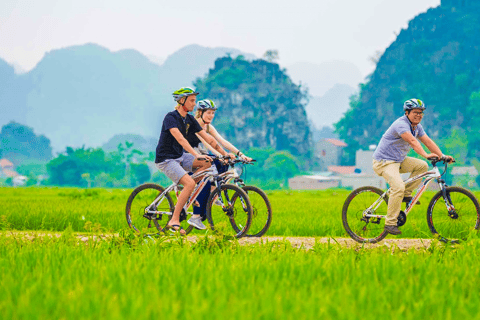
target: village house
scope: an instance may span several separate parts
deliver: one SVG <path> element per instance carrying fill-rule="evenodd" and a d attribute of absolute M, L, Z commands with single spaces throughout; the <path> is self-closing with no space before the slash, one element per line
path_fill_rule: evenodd
<path fill-rule="evenodd" d="M 4 158 L 2 159 L 0 159 L 0 178 L 12 178 L 12 179 L 20 175 L 14 170 L 14 166 L 13 163 L 8 160 Z"/>
<path fill-rule="evenodd" d="M 340 164 L 341 159 L 343 152 L 343 148 L 347 146 L 346 142 L 336 139 L 320 139 L 315 145 L 315 156 L 318 161 L 319 165 L 319 171 L 326 171 L 329 166 L 336 166 Z"/>

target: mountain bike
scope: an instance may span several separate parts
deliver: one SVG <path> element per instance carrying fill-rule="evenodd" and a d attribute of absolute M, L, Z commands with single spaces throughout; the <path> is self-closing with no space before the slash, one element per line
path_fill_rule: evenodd
<path fill-rule="evenodd" d="M 252 205 L 252 222 L 249 230 L 245 237 L 261 237 L 267 232 L 271 224 L 272 218 L 272 208 L 268 197 L 264 191 L 257 187 L 245 184 L 243 179 L 240 177 L 243 172 L 243 168 L 234 166 L 239 163 L 244 164 L 253 164 L 254 160 L 250 162 L 240 159 L 227 161 L 231 168 L 226 172 L 219 176 L 224 176 L 225 181 L 228 183 L 232 183 L 242 188 L 247 194 Z"/>
<path fill-rule="evenodd" d="M 209 169 L 193 174 L 192 179 L 200 179 L 180 215 L 180 223 L 188 235 L 194 228 L 186 222 L 192 213 L 188 211 L 204 187 L 210 182 L 215 186 L 207 201 L 207 220 L 211 230 L 217 233 L 234 236 L 239 238 L 245 235 L 250 226 L 252 218 L 252 206 L 246 192 L 238 186 L 226 183 L 215 171 L 212 166 Z M 147 235 L 151 235 L 166 231 L 166 227 L 173 214 L 175 206 L 171 193 L 178 193 L 180 186 L 175 183 L 166 188 L 154 183 L 149 183 L 138 186 L 129 196 L 126 206 L 126 217 L 128 225 L 137 232 Z M 218 198 L 222 205 L 215 205 Z"/>
<path fill-rule="evenodd" d="M 456 241 L 463 239 L 473 230 L 478 230 L 480 226 L 480 207 L 476 198 L 469 190 L 459 187 L 449 187 L 441 177 L 446 173 L 448 164 L 445 160 L 434 158 L 429 158 L 433 168 L 429 171 L 403 181 L 407 184 L 420 179 L 425 179 L 413 198 L 406 206 L 405 211 L 401 211 L 397 220 L 397 227 L 403 226 L 406 222 L 408 215 L 428 186 L 431 181 L 436 180 L 440 188 L 439 192 L 434 195 L 429 204 L 427 211 L 427 223 L 431 232 L 442 241 L 447 242 L 451 240 Z M 384 228 L 388 204 L 388 195 L 390 188 L 386 191 L 370 186 L 357 188 L 347 197 L 342 210 L 342 216 L 343 226 L 352 239 L 361 243 L 377 243 L 386 237 L 387 233 Z M 441 174 L 436 164 L 442 161 L 446 166 Z"/>

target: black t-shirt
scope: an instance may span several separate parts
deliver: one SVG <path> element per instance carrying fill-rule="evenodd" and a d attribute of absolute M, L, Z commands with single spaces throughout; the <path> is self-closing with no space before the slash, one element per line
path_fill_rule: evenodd
<path fill-rule="evenodd" d="M 181 157 L 184 152 L 183 148 L 171 133 L 169 129 L 178 128 L 182 135 L 186 138 L 189 133 L 193 134 L 202 130 L 201 126 L 193 116 L 188 113 L 184 119 L 176 109 L 166 115 L 163 122 L 162 129 L 156 151 L 156 156 L 155 163 L 160 163 L 167 159 L 175 159 Z"/>
<path fill-rule="evenodd" d="M 193 130 L 189 130 L 187 133 L 186 138 L 190 145 L 194 148 L 198 147 L 198 146 L 201 142 L 199 138 L 198 138 L 196 134 Z"/>

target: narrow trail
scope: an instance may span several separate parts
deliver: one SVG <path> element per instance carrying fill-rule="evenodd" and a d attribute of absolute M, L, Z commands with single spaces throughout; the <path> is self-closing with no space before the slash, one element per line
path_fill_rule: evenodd
<path fill-rule="evenodd" d="M 349 238 L 319 237 L 292 237 L 270 236 L 266 236 L 259 238 L 243 238 L 239 239 L 239 243 L 245 245 L 250 244 L 263 243 L 282 242 L 287 241 L 295 248 L 301 248 L 307 250 L 313 249 L 315 242 L 343 246 L 349 248 L 374 248 L 381 247 L 392 248 L 397 248 L 403 251 L 411 249 L 427 249 L 431 244 L 433 239 L 392 238 L 388 238 L 376 244 L 360 244 Z M 61 238 L 62 232 L 48 232 L 26 231 L 3 231 L 0 233 L 10 236 L 18 236 L 30 240 L 40 237 L 52 237 Z M 107 239 L 114 236 L 118 236 L 118 234 L 81 234 L 83 233 L 75 234 L 79 241 L 86 242 L 93 240 Z M 186 236 L 187 241 L 197 242 L 197 236 Z"/>

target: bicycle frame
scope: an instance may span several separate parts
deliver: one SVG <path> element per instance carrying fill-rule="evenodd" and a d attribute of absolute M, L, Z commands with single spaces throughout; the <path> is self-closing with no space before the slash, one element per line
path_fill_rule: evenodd
<path fill-rule="evenodd" d="M 441 175 L 438 167 L 434 165 L 432 170 L 426 172 L 414 177 L 404 180 L 405 185 L 421 179 L 425 179 L 423 183 L 417 190 L 418 190 L 414 198 L 407 205 L 405 212 L 407 216 L 413 207 L 427 188 L 431 181 L 435 179 L 439 185 L 444 195 L 445 196 L 446 194 L 445 188 L 446 186 L 445 182 L 441 179 Z M 390 188 L 382 194 L 372 205 L 363 212 L 363 217 L 370 218 L 386 218 L 386 215 L 379 215 L 371 214 L 371 212 L 375 212 L 378 208 L 383 200 L 389 192 Z M 453 206 L 445 200 L 448 209 L 450 209 Z M 447 200 L 447 197 L 443 198 Z"/>
<path fill-rule="evenodd" d="M 225 175 L 232 172 L 227 172 L 220 174 L 216 173 L 213 166 L 209 168 L 200 172 L 194 173 L 192 176 L 193 179 L 202 178 L 196 185 L 194 190 L 190 196 L 187 202 L 183 208 L 186 214 L 192 214 L 187 211 L 195 201 L 200 193 L 204 188 L 208 182 L 213 182 L 216 188 L 220 188 L 221 184 L 226 183 Z M 150 205 L 146 207 L 145 214 L 154 215 L 173 215 L 173 212 L 167 211 L 158 211 L 157 208 L 163 201 L 167 193 L 174 191 L 177 193 L 179 184 L 174 183 L 168 187 L 158 196 L 155 199 Z M 229 207 L 231 204 L 230 199 L 228 199 L 228 194 L 227 196 L 226 202 L 221 192 L 220 194 L 220 198 L 223 205 L 222 207 L 225 209 L 225 202 Z M 244 207 L 243 199 L 241 199 L 241 202 Z"/>
<path fill-rule="evenodd" d="M 195 188 L 186 204 L 185 204 L 183 208 L 187 213 L 187 210 L 194 202 L 200 193 L 209 181 L 211 182 L 215 180 L 216 173 L 214 172 L 214 168 L 210 166 L 210 168 L 192 175 L 193 179 L 201 178 L 200 182 L 196 184 Z M 165 198 L 165 195 L 172 191 L 177 192 L 179 184 L 173 183 L 168 187 L 158 196 L 154 200 L 150 205 L 145 208 L 145 213 L 153 215 L 164 214 L 169 215 L 173 215 L 173 212 L 167 211 L 156 211 L 157 207 L 162 203 Z M 216 183 L 217 188 L 219 183 Z M 223 198 L 222 199 L 222 203 L 224 203 Z"/>

